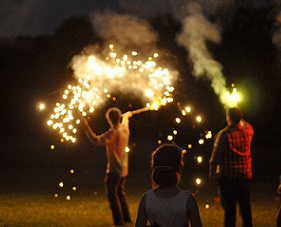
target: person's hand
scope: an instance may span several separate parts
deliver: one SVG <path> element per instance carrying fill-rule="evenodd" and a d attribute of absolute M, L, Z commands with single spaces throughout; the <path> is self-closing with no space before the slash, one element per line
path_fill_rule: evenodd
<path fill-rule="evenodd" d="M 84 117 L 82 116 L 80 119 L 81 125 L 85 127 L 89 127 L 89 125 L 88 120 Z"/>

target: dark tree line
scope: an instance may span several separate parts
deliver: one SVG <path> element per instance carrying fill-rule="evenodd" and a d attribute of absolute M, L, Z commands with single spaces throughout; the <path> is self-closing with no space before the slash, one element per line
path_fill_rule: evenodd
<path fill-rule="evenodd" d="M 2 38 L 0 42 L 1 110 L 1 135 L 5 136 L 26 135 L 38 132 L 38 122 L 42 122 L 41 116 L 34 109 L 36 102 L 42 98 L 48 98 L 55 101 L 58 96 L 53 95 L 58 90 L 73 79 L 71 70 L 68 65 L 73 56 L 79 53 L 89 45 L 103 43 L 95 32 L 89 20 L 83 17 L 71 17 L 63 22 L 53 35 L 43 35 L 36 37 L 17 37 L 13 39 Z M 276 125 L 281 122 L 279 101 L 280 97 L 280 69 L 276 66 L 280 65 L 275 48 L 271 40 L 273 28 L 273 23 L 268 14 L 273 13 L 270 7 L 261 9 L 257 12 L 244 7 L 239 7 L 229 19 L 221 18 L 226 27 L 222 32 L 222 43 L 218 45 L 210 44 L 209 48 L 214 55 L 215 59 L 222 63 L 224 73 L 229 83 L 240 81 L 244 87 L 247 87 L 247 78 L 254 78 L 260 86 L 258 91 L 254 92 L 251 102 L 257 102 L 258 108 L 254 115 L 248 114 L 249 119 L 262 132 L 257 132 L 257 138 L 264 143 L 270 143 L 279 139 L 275 135 Z M 208 125 L 216 130 L 224 125 L 224 111 L 210 86 L 210 82 L 206 80 L 198 80 L 191 75 L 192 64 L 187 61 L 188 53 L 176 44 L 175 37 L 181 30 L 181 24 L 170 15 L 165 15 L 160 17 L 149 19 L 149 22 L 158 33 L 160 37 L 158 47 L 165 50 L 170 61 L 179 72 L 180 77 L 177 86 L 178 95 L 184 100 L 194 103 L 196 108 L 204 114 L 208 120 Z"/>

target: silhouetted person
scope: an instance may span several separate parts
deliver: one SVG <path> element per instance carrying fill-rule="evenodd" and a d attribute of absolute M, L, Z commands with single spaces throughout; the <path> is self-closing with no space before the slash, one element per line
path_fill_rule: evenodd
<path fill-rule="evenodd" d="M 209 174 L 211 178 L 215 175 L 217 176 L 218 183 L 220 191 L 221 203 L 224 210 L 224 226 L 229 227 L 234 227 L 236 223 L 236 203 L 238 202 L 240 209 L 240 214 L 242 218 L 243 227 L 252 227 L 252 215 L 250 201 L 250 186 L 252 175 L 251 143 L 254 132 L 252 125 L 242 119 L 242 113 L 239 108 L 233 107 L 235 108 L 229 108 L 226 112 L 226 118 L 227 126 L 218 132 L 215 139 L 211 157 L 209 162 L 210 166 Z"/>
<path fill-rule="evenodd" d="M 147 191 L 142 197 L 139 206 L 135 227 L 143 227 L 147 226 L 147 221 L 153 227 L 184 227 L 189 226 L 189 222 L 192 227 L 200 227 L 202 226 L 197 203 L 192 194 L 177 187 L 180 180 L 183 164 L 182 151 L 177 147 L 173 145 L 162 145 L 152 153 L 152 166 L 153 170 L 152 175 L 153 189 Z"/>
<path fill-rule="evenodd" d="M 100 135 L 96 135 L 89 126 L 88 121 L 84 118 L 81 119 L 81 122 L 84 127 L 87 136 L 93 144 L 98 145 L 102 145 L 106 146 L 107 158 L 107 162 L 106 177 L 105 181 L 107 189 L 109 203 L 112 211 L 113 220 L 115 226 L 122 226 L 126 223 L 130 223 L 131 219 L 129 209 L 125 192 L 125 184 L 126 178 L 128 174 L 128 153 L 126 152 L 126 148 L 128 145 L 130 133 L 129 126 L 129 119 L 132 115 L 131 112 L 127 112 L 123 115 L 118 108 L 113 107 L 108 109 L 106 113 L 106 118 L 110 126 L 110 128 L 104 133 Z"/>

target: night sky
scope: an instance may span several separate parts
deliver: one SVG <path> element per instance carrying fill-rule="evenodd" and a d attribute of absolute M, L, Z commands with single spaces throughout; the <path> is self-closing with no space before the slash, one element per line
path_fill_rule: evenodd
<path fill-rule="evenodd" d="M 225 79 L 228 89 L 233 82 L 244 95 L 244 99 L 241 103 L 245 118 L 251 122 L 255 129 L 254 145 L 269 147 L 279 147 L 279 126 L 281 122 L 281 109 L 280 105 L 281 89 L 280 72 L 281 30 L 281 5 L 275 1 L 226 1 L 215 1 L 196 1 L 195 7 L 190 6 L 191 1 L 152 1 L 112 1 L 108 0 L 96 1 L 46 1 L 0 1 L 1 29 L 0 33 L 1 97 L 1 136 L 5 138 L 44 135 L 46 113 L 36 112 L 36 103 L 42 99 L 52 106 L 58 98 L 61 90 L 73 77 L 69 64 L 73 56 L 80 53 L 84 48 L 92 44 L 101 44 L 107 39 L 114 39 L 127 48 L 132 46 L 141 50 L 141 46 L 154 48 L 164 53 L 164 61 L 179 72 L 175 94 L 182 101 L 192 103 L 196 110 L 204 115 L 206 127 L 216 132 L 225 125 L 224 108 L 212 86 L 213 77 L 219 74 Z M 102 25 L 103 20 L 112 21 L 120 18 L 118 26 L 111 24 L 106 29 Z M 148 26 L 147 33 L 136 34 L 136 26 Z M 156 122 L 157 115 L 153 114 L 148 121 Z M 195 71 L 195 66 L 200 68 L 199 73 Z M 144 131 L 149 128 L 144 123 Z M 134 106 L 139 107 L 138 99 Z M 131 22 L 123 26 L 126 20 Z M 216 68 L 215 73 L 211 69 Z"/>

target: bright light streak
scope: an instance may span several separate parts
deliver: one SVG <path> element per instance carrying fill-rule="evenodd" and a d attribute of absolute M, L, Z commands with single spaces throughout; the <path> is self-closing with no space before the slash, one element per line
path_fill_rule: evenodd
<path fill-rule="evenodd" d="M 76 143 L 77 139 L 76 137 L 80 122 L 78 111 L 84 116 L 93 115 L 98 107 L 104 104 L 110 97 L 114 102 L 118 97 L 112 96 L 111 92 L 135 92 L 151 110 L 157 110 L 168 103 L 173 102 L 172 92 L 174 91 L 173 82 L 176 78 L 176 73 L 170 71 L 166 68 L 159 67 L 154 60 L 159 57 L 159 53 L 155 53 L 151 56 L 147 57 L 141 55 L 136 51 L 131 51 L 131 53 L 123 55 L 114 50 L 114 45 L 110 44 L 107 53 L 96 53 L 91 50 L 76 56 L 72 60 L 71 65 L 77 82 L 69 85 L 65 88 L 60 101 L 57 102 L 52 113 L 47 121 L 47 125 L 59 133 L 61 137 L 60 141 Z"/>

